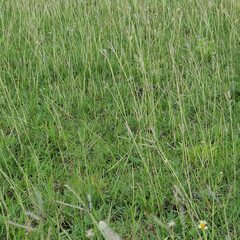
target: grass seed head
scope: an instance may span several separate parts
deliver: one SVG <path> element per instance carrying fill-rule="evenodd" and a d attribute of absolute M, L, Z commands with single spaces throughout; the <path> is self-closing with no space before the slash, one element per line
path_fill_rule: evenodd
<path fill-rule="evenodd" d="M 89 229 L 87 232 L 86 237 L 90 239 L 94 236 L 93 229 Z"/>

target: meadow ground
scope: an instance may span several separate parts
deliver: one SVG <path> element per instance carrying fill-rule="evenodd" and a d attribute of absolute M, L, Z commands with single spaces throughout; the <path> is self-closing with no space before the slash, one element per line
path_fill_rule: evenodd
<path fill-rule="evenodd" d="M 239 177 L 240 125 L 240 0 L 171 0 L 37 0 L 0 0 L 0 210 L 0 239 L 89 239 L 94 232 L 92 239 L 118 239 L 107 236 L 97 222 L 104 221 L 123 239 L 240 239 L 240 181 Z M 204 223 L 198 228 L 201 220 L 207 222 L 207 230 Z"/>

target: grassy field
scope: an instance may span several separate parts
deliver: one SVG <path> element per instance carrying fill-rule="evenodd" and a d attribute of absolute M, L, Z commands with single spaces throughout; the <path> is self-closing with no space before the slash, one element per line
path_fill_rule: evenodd
<path fill-rule="evenodd" d="M 124 239 L 130 240 L 151 239 L 240 239 L 240 156 L 240 0 L 130 0 L 0 0 L 0 191 L 0 239 L 8 240 L 21 239 L 105 239 L 109 240 Z M 108 236 L 109 232 L 115 231 L 115 236 Z"/>

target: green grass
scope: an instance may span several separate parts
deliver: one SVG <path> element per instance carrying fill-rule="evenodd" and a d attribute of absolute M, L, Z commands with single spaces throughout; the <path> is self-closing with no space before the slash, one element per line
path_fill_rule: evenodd
<path fill-rule="evenodd" d="M 86 239 L 87 230 L 93 229 L 95 239 L 105 239 L 97 225 L 98 221 L 105 221 L 124 239 L 240 239 L 240 178 L 240 137 L 239 113 L 240 71 L 239 45 L 240 41 L 240 0 L 214 0 L 210 1 L 188 0 L 116 0 L 112 1 L 104 0 L 0 0 L 0 196 L 0 239 Z M 198 229 L 200 219 L 208 222 L 208 230 Z M 172 230 L 166 227 L 171 220 L 177 223 Z M 88 193 L 92 200 L 92 213 L 88 208 Z M 56 201 L 85 208 L 82 210 L 61 204 Z M 35 228 L 27 230 L 14 224 Z M 39 217 L 30 216 L 29 212 Z"/>

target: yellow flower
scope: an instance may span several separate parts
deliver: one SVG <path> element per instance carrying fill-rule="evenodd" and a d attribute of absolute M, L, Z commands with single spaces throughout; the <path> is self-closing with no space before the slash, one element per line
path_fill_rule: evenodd
<path fill-rule="evenodd" d="M 208 226 L 206 225 L 208 225 L 206 221 L 204 221 L 200 220 L 199 223 L 198 228 L 204 230 L 208 229 Z"/>

